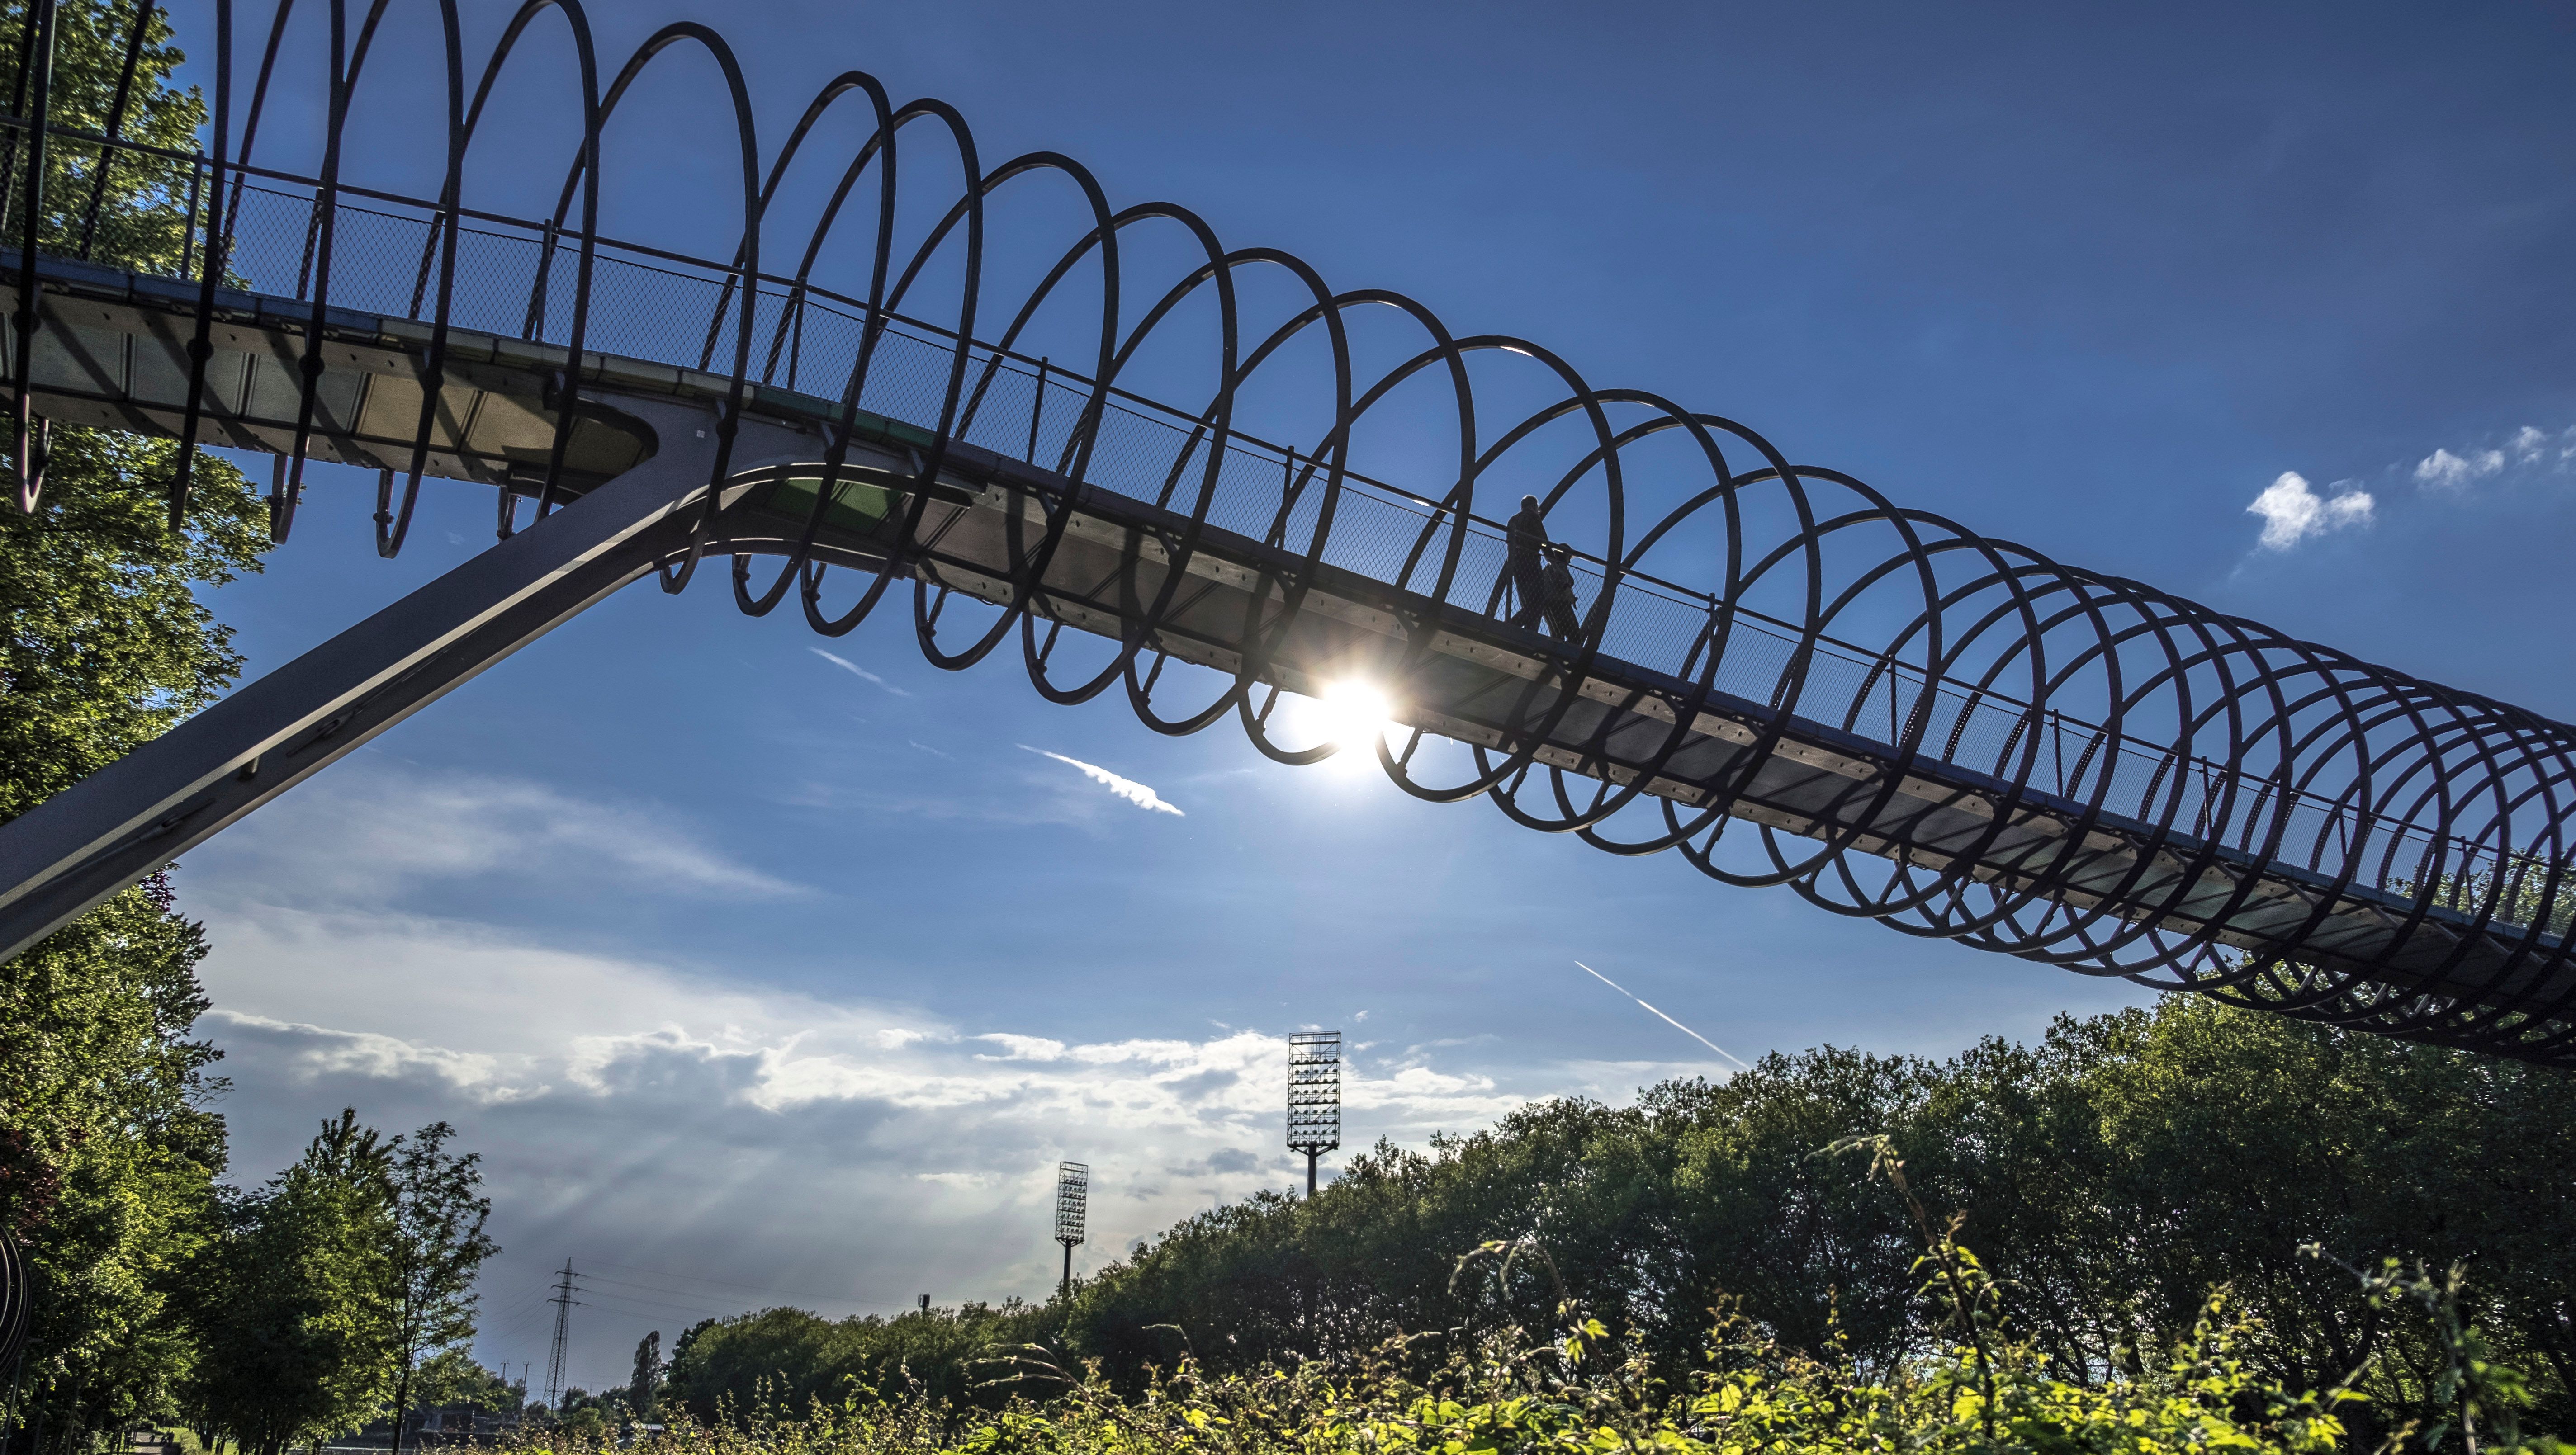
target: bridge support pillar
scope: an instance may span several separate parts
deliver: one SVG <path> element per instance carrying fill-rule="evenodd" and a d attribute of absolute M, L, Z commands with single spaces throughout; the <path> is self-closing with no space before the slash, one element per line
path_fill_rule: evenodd
<path fill-rule="evenodd" d="M 654 431 L 659 445 L 650 458 L 219 702 L 0 828 L 0 961 L 5 961 L 591 605 L 683 549 L 715 463 L 715 415 L 680 400 L 595 396 L 593 401 L 639 419 Z M 813 434 L 745 418 L 733 454 L 747 468 L 817 455 Z"/>

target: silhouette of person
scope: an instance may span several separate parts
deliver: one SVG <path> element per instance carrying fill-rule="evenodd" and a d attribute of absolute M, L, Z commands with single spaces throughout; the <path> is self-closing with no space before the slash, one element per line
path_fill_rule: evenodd
<path fill-rule="evenodd" d="M 1514 627 L 1536 627 L 1543 613 L 1545 594 L 1543 553 L 1549 543 L 1537 496 L 1524 495 L 1520 511 L 1507 523 L 1507 568 L 1518 599 L 1518 609 L 1509 621 Z"/>
<path fill-rule="evenodd" d="M 1580 636 L 1582 629 L 1578 614 L 1576 586 L 1570 564 L 1572 548 L 1560 543 L 1552 543 L 1545 546 L 1546 562 L 1542 572 L 1540 597 L 1548 630 L 1563 641 L 1572 642 Z"/>

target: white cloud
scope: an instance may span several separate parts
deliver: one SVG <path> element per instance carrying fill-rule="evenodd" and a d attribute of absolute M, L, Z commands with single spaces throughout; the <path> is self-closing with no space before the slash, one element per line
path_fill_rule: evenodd
<path fill-rule="evenodd" d="M 871 684 L 897 696 L 913 696 L 908 690 L 893 685 L 880 676 L 837 654 L 817 646 L 808 647 L 816 655 Z"/>
<path fill-rule="evenodd" d="M 475 1101 L 486 1102 L 542 1093 L 548 1089 L 543 1083 L 514 1084 L 500 1056 L 482 1052 L 462 1052 L 377 1033 L 343 1031 L 218 1008 L 209 1012 L 214 1034 L 232 1046 L 258 1045 L 295 1063 L 306 1076 L 339 1074 L 385 1080 L 425 1077 Z"/>
<path fill-rule="evenodd" d="M 1002 1046 L 1002 1055 L 983 1055 L 978 1058 L 988 1060 L 1055 1061 L 1063 1059 L 1067 1048 L 1061 1040 L 1004 1033 L 989 1033 L 972 1038 Z"/>
<path fill-rule="evenodd" d="M 2554 463 L 2556 473 L 2566 474 L 2570 461 L 2576 461 L 2576 425 L 2554 434 L 2535 426 L 2522 425 L 2499 447 L 2465 447 L 2457 452 L 2440 447 L 2414 465 L 2411 474 L 2419 485 L 2438 491 L 2459 492 L 2475 482 L 2511 471 L 2517 472 Z"/>
<path fill-rule="evenodd" d="M 581 892 L 584 876 L 668 877 L 675 870 L 617 842 L 618 831 L 646 832 L 709 887 L 765 881 L 687 834 L 668 810 L 598 804 L 513 781 L 406 768 L 379 754 L 347 762 L 190 857 L 182 902 L 209 925 L 207 1034 L 225 1050 L 233 1177 L 255 1183 L 292 1159 L 320 1119 L 346 1105 L 389 1133 L 445 1119 L 485 1162 L 503 1254 L 486 1275 L 485 1362 L 542 1357 L 551 1325 L 545 1285 L 563 1261 L 633 1282 L 658 1269 L 726 1284 L 650 1295 L 597 1283 L 572 1318 L 572 1381 L 594 1389 L 623 1376 L 640 1335 L 763 1304 L 792 1303 L 833 1315 L 900 1310 L 925 1291 L 943 1303 L 1045 1293 L 1062 1253 L 1048 1238 L 1054 1162 L 1071 1157 L 1093 1166 L 1092 1243 L 1077 1251 L 1076 1271 L 1096 1270 L 1130 1243 L 1220 1202 L 1302 1185 L 1302 1164 L 1280 1144 L 1287 1023 L 1250 1027 L 1169 1016 L 1149 1036 L 1092 1032 L 1072 1009 L 1022 1009 L 1000 995 L 962 1020 L 893 999 L 953 968 L 856 956 L 839 984 L 885 986 L 876 995 L 770 984 L 756 943 L 736 962 L 681 966 L 555 925 L 534 932 L 423 910 L 433 904 L 509 907 L 482 895 L 543 852 L 548 892 Z M 1572 1089 L 1626 1096 L 1626 1069 L 1523 1064 L 1486 1044 L 1353 1050 L 1345 1067 L 1350 1151 L 1385 1135 L 1406 1146 L 1487 1125 L 1534 1096 Z M 1063 791 L 1112 814 L 1098 788 L 1075 779 Z"/>
<path fill-rule="evenodd" d="M 1108 789 L 1113 794 L 1143 809 L 1184 817 L 1183 811 L 1160 797 L 1153 788 L 1138 781 L 1126 778 L 1107 769 L 1060 754 L 1023 745 L 1023 749 L 1072 767 Z"/>
<path fill-rule="evenodd" d="M 693 977 L 660 965 L 532 945 L 486 926 L 390 913 L 327 913 L 223 902 L 203 905 L 214 935 L 204 979 L 221 1005 L 204 1028 L 227 1052 L 235 1176 L 254 1182 L 289 1160 L 320 1118 L 345 1105 L 388 1132 L 446 1119 L 485 1161 L 503 1255 L 484 1285 L 496 1316 L 563 1262 L 674 1270 L 782 1293 L 700 1290 L 687 1312 L 647 1304 L 619 1313 L 613 1285 L 575 1316 L 576 1381 L 593 1387 L 619 1369 L 641 1333 L 766 1303 L 792 1302 L 833 1314 L 900 1309 L 925 1290 L 943 1302 L 1044 1293 L 1061 1253 L 1046 1237 L 1055 1160 L 1091 1163 L 1093 1243 L 1078 1251 L 1077 1270 L 1096 1268 L 1130 1244 L 1214 1203 L 1292 1185 L 1301 1169 L 1279 1144 L 1285 1041 L 1271 1030 L 1213 1028 L 1204 1038 L 1086 1039 L 944 1023 L 915 1009 Z M 1357 1126 L 1418 1147 L 1435 1131 L 1472 1131 L 1553 1085 L 1506 1089 L 1484 1074 L 1357 1054 L 1346 1065 L 1346 1103 Z M 489 1363 L 541 1355 L 545 1320 L 508 1330 L 494 1317 L 481 1354 Z"/>
<path fill-rule="evenodd" d="M 2454 454 L 2445 448 L 2439 448 L 2416 465 L 2413 474 L 2418 483 L 2437 488 L 2458 489 L 2474 480 L 2495 474 L 2504 468 L 2506 461 L 2505 453 L 2499 449 L 2469 450 L 2462 454 Z"/>
<path fill-rule="evenodd" d="M 226 860 L 238 878 L 257 880 L 267 895 L 295 902 L 389 903 L 406 888 L 427 882 L 528 874 L 535 865 L 557 882 L 609 879 L 645 884 L 658 893 L 772 900 L 804 896 L 812 891 L 740 862 L 701 841 L 691 826 L 661 805 L 583 799 L 530 780 L 475 773 L 415 770 L 379 754 L 364 754 L 301 787 L 261 812 L 258 833 L 235 833 L 203 853 Z"/>
<path fill-rule="evenodd" d="M 2304 477 L 2295 472 L 2284 472 L 2245 509 L 2264 518 L 2258 544 L 2265 549 L 2286 550 L 2308 537 L 2371 522 L 2376 504 L 2370 494 L 2355 489 L 2320 497 Z"/>

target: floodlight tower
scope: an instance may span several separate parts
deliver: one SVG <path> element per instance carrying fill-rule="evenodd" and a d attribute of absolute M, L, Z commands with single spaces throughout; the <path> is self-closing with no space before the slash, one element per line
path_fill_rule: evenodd
<path fill-rule="evenodd" d="M 1087 1164 L 1064 1160 L 1059 1164 L 1055 1206 L 1055 1239 L 1064 1246 L 1063 1273 L 1059 1294 L 1069 1294 L 1073 1249 L 1085 1241 L 1089 1171 Z"/>
<path fill-rule="evenodd" d="M 1318 1158 L 1324 1152 L 1338 1149 L 1341 1118 L 1341 1092 L 1342 1048 L 1340 1031 L 1291 1034 L 1287 1112 L 1287 1146 L 1305 1154 L 1308 1161 L 1308 1194 L 1311 1199 L 1318 1189 Z"/>

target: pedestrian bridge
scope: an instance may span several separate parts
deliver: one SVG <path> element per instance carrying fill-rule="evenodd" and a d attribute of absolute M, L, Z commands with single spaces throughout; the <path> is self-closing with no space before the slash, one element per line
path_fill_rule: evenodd
<path fill-rule="evenodd" d="M 230 149 L 230 71 L 203 155 L 60 132 L 54 174 L 78 180 L 101 154 L 154 173 L 184 245 L 172 265 L 139 271 L 76 258 L 57 230 L 0 259 L 13 365 L 31 416 L 273 454 L 273 529 L 287 537 L 309 458 L 378 472 L 380 548 L 399 551 L 424 480 L 493 490 L 499 539 L 437 580 L 0 829 L 0 954 L 13 954 L 609 593 L 646 578 L 792 612 L 835 635 L 881 607 L 909 613 L 922 651 L 947 668 L 1010 655 L 1059 703 L 1115 696 L 1167 733 L 1233 722 L 1274 758 L 1311 763 L 1335 744 L 1289 741 L 1281 701 L 1365 682 L 1389 704 L 1379 766 L 1407 793 L 1488 801 L 1521 826 L 1576 833 L 1613 853 L 1677 852 L 1723 883 L 1787 885 L 1824 908 L 2080 971 L 2190 988 L 2288 1014 L 2545 1062 L 2576 1063 L 2569 803 L 2576 730 L 1971 532 L 1827 468 L 1794 465 L 1748 428 L 1638 392 L 1595 388 L 1535 342 L 1458 335 L 1395 294 L 1336 294 L 1285 254 L 1225 251 L 1179 208 L 1109 209 L 1086 172 L 1046 155 L 978 172 L 961 121 L 949 138 L 978 182 L 900 247 L 887 139 L 922 117 L 853 82 L 815 103 L 877 104 L 880 140 L 831 164 L 884 169 L 882 206 L 863 226 L 822 218 L 798 266 L 763 265 L 761 208 L 809 132 L 745 180 L 750 246 L 717 260 L 605 237 L 574 204 L 531 218 L 422 198 L 269 167 Z M 1043 284 L 997 305 L 979 272 L 990 200 L 1032 173 L 1074 179 L 1091 202 Z M 1518 626 L 1501 524 L 1527 488 L 1575 550 L 1582 632 L 1572 640 Z M 1157 329 L 1194 315 L 1220 337 L 1178 408 L 1135 388 Z M 1153 225 L 1204 240 L 1204 262 L 1143 294 L 1120 272 L 1119 239 Z M 1082 368 L 1035 356 L 1023 335 L 1073 276 L 1094 276 Z M 836 224 L 880 240 L 871 274 L 832 289 L 814 261 Z M 1258 269 L 1291 277 L 1304 298 L 1257 327 L 1231 280 Z M 1415 340 L 1373 364 L 1350 316 L 1397 317 Z M 1298 348 L 1310 350 L 1303 409 L 1258 403 Z M 1375 426 L 1398 416 L 1445 459 L 1369 448 Z M 907 294 L 917 278 L 963 259 L 944 313 Z M 609 134 L 620 83 L 589 112 L 588 140 Z M 1497 429 L 1476 400 L 1534 398 Z"/>

